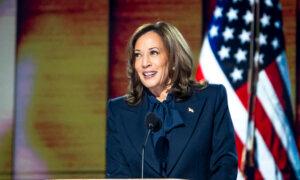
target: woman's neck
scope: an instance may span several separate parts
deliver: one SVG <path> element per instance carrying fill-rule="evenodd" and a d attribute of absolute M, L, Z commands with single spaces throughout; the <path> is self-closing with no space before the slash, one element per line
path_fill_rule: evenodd
<path fill-rule="evenodd" d="M 166 86 L 165 88 L 155 89 L 149 89 L 154 96 L 155 96 L 158 101 L 163 102 L 167 97 L 169 91 L 171 87 L 171 85 Z"/>

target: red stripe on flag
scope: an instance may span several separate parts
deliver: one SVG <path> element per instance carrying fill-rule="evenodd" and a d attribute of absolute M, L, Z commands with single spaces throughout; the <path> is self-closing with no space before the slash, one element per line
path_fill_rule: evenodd
<path fill-rule="evenodd" d="M 198 65 L 196 73 L 196 75 L 195 79 L 199 82 L 206 80 L 205 79 L 200 65 Z"/>
<path fill-rule="evenodd" d="M 281 142 L 281 141 L 272 124 L 261 103 L 259 99 L 256 99 L 255 110 L 254 114 L 255 124 L 256 128 L 258 129 L 262 136 L 265 142 L 265 143 L 272 154 L 276 163 L 278 167 L 282 173 L 284 179 L 290 179 L 291 177 L 291 172 L 293 172 L 291 165 L 288 158 L 287 153 L 284 147 Z"/>
<path fill-rule="evenodd" d="M 254 179 L 257 180 L 264 180 L 264 179 L 259 171 L 257 169 L 255 170 Z"/>
<path fill-rule="evenodd" d="M 273 61 L 272 63 L 268 65 L 265 69 L 265 71 L 271 83 L 278 98 L 280 102 L 280 103 L 284 110 L 287 108 L 286 102 L 289 102 L 284 99 L 284 94 L 287 92 L 284 92 L 284 83 L 282 82 L 282 78 L 279 71 L 276 61 Z"/>
<path fill-rule="evenodd" d="M 249 83 L 245 83 L 242 85 L 235 91 L 237 95 L 241 101 L 244 106 L 247 111 L 248 109 L 248 100 L 249 96 L 248 93 L 248 89 L 246 88 L 248 88 L 247 84 Z"/>

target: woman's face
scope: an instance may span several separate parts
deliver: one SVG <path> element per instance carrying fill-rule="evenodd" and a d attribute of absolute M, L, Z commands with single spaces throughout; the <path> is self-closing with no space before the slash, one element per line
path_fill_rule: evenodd
<path fill-rule="evenodd" d="M 155 94 L 160 93 L 167 88 L 164 83 L 169 80 L 168 75 L 168 64 L 169 66 L 168 57 L 168 53 L 166 48 L 161 38 L 156 32 L 150 31 L 141 36 L 136 42 L 134 49 L 134 53 L 135 59 L 134 67 L 143 85 L 148 88 L 151 92 Z"/>

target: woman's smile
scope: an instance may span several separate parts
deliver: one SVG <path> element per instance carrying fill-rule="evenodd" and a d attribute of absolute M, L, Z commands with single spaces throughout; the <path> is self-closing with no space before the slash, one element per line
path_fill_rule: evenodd
<path fill-rule="evenodd" d="M 145 79 L 149 79 L 153 77 L 157 74 L 157 71 L 147 71 L 143 72 L 143 74 Z"/>

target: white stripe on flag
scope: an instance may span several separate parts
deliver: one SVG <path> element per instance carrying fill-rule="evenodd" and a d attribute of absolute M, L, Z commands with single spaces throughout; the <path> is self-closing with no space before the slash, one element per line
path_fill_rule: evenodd
<path fill-rule="evenodd" d="M 247 126 L 247 120 L 248 114 L 242 103 L 236 94 L 234 90 L 224 74 L 222 70 L 217 62 L 209 44 L 207 37 L 204 40 L 203 46 L 200 55 L 200 59 L 199 63 L 201 66 L 205 79 L 209 81 L 209 83 L 220 83 L 224 85 L 227 91 L 228 100 L 228 104 L 233 123 L 235 131 L 241 140 L 244 145 L 246 140 Z M 256 131 L 257 143 L 257 153 L 258 153 L 257 157 L 258 167 L 264 179 L 276 179 L 280 173 L 279 177 L 282 177 L 281 173 L 275 163 L 273 157 L 270 152 L 265 143 L 261 137 L 262 137 L 258 131 Z"/>
<path fill-rule="evenodd" d="M 281 172 L 277 166 L 277 165 L 274 160 L 272 155 L 269 151 L 258 129 L 255 129 L 256 145 L 255 157 L 257 161 L 258 168 L 262 174 L 262 175 L 264 179 L 277 180 L 283 179 Z M 268 158 L 265 156 L 272 156 L 272 158 Z"/>
<path fill-rule="evenodd" d="M 200 54 L 200 62 L 205 79 L 209 81 L 209 83 L 220 83 L 224 85 L 227 91 L 228 99 L 228 104 L 231 116 L 233 122 L 234 128 L 242 142 L 245 143 L 247 134 L 247 122 L 246 124 L 247 116 L 247 111 L 243 108 L 241 108 L 235 104 L 241 104 L 240 100 L 235 94 L 235 92 L 232 92 L 231 97 L 229 93 L 229 92 L 233 91 L 226 77 L 224 76 L 223 72 L 216 61 L 213 53 L 211 49 L 207 38 L 205 38 L 204 41 L 201 53 Z"/>
<path fill-rule="evenodd" d="M 236 180 L 244 180 L 244 178 L 240 170 L 238 169 L 237 177 Z"/>
<path fill-rule="evenodd" d="M 264 70 L 259 73 L 259 80 L 257 86 L 257 95 L 261 102 L 263 106 L 279 137 L 282 143 L 288 154 L 288 156 L 290 160 L 298 178 L 300 177 L 300 159 L 298 153 L 296 144 L 293 138 L 293 135 L 290 128 L 288 124 L 288 120 L 282 108 L 278 98 L 267 75 Z"/>
<path fill-rule="evenodd" d="M 290 98 L 291 96 L 291 85 L 289 75 L 288 66 L 287 62 L 288 62 L 286 58 L 286 54 L 284 50 L 276 59 L 276 62 L 279 68 L 280 73 L 283 78 L 285 86 L 286 86 L 289 96 Z"/>

